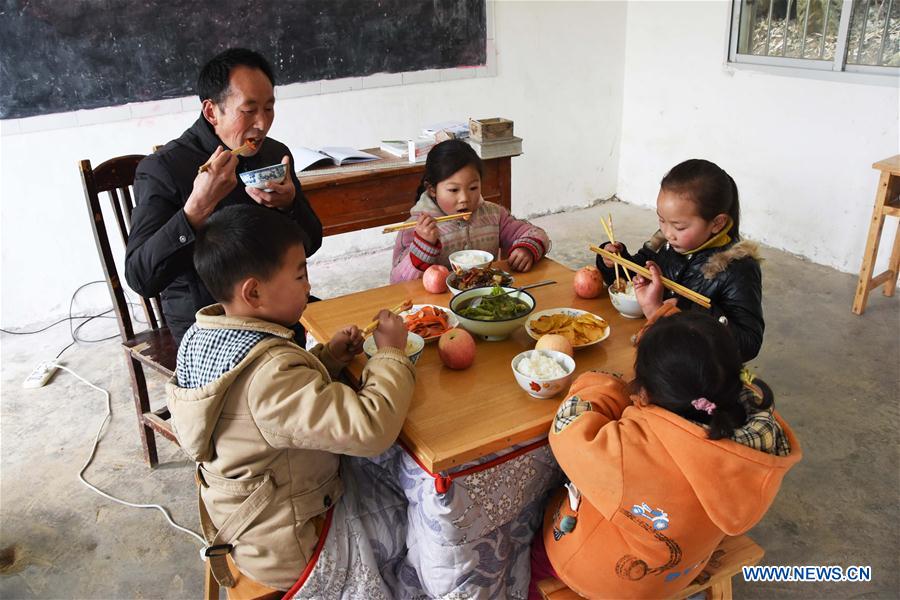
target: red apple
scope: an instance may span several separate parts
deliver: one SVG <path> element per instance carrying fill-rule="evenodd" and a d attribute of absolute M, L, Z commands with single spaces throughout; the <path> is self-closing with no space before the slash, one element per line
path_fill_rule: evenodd
<path fill-rule="evenodd" d="M 449 270 L 445 267 L 441 265 L 432 265 L 423 273 L 423 285 L 426 291 L 433 294 L 447 292 L 446 280 L 449 274 Z"/>
<path fill-rule="evenodd" d="M 598 269 L 594 266 L 587 266 L 578 270 L 574 277 L 574 290 L 577 295 L 582 298 L 595 298 L 600 295 L 603 285 L 602 277 Z"/>
<path fill-rule="evenodd" d="M 458 328 L 452 328 L 440 336 L 438 343 L 438 348 L 439 356 L 444 365 L 452 369 L 463 369 L 467 368 L 474 362 L 476 351 L 476 346 L 473 337 L 465 330 Z"/>

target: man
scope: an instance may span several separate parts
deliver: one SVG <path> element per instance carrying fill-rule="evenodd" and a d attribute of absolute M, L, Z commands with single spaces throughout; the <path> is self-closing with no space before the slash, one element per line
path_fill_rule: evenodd
<path fill-rule="evenodd" d="M 182 136 L 140 162 L 135 175 L 136 206 L 126 251 L 125 276 L 133 290 L 145 297 L 161 294 L 163 311 L 172 334 L 178 342 L 194 321 L 196 311 L 214 301 L 193 267 L 193 246 L 196 233 L 212 213 L 222 207 L 253 202 L 284 213 L 297 222 L 311 239 L 306 254 L 311 256 L 322 244 L 322 226 L 302 192 L 290 152 L 284 144 L 266 137 L 274 118 L 274 78 L 271 67 L 260 54 L 246 49 L 232 48 L 216 56 L 203 67 L 198 80 L 198 91 L 202 104 L 201 116 Z M 239 183 L 238 173 L 280 163 L 286 163 L 289 176 L 281 183 L 267 183 L 267 191 L 245 187 Z M 245 145 L 249 140 L 255 148 L 237 156 L 228 151 Z M 199 166 L 209 162 L 209 168 L 198 174 Z"/>

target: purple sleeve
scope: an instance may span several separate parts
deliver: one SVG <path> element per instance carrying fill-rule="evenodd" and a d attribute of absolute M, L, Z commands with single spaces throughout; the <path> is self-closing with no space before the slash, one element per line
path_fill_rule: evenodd
<path fill-rule="evenodd" d="M 434 246 L 417 236 L 414 229 L 398 232 L 393 255 L 393 265 L 390 277 L 390 284 L 421 278 L 425 269 L 432 264 L 436 264 L 440 253 L 440 246 Z"/>
<path fill-rule="evenodd" d="M 517 248 L 524 248 L 530 251 L 534 257 L 535 262 L 543 257 L 551 247 L 549 238 L 544 230 L 525 221 L 514 218 L 505 208 L 501 207 L 499 227 L 500 227 L 500 240 L 501 246 L 506 254 Z"/>

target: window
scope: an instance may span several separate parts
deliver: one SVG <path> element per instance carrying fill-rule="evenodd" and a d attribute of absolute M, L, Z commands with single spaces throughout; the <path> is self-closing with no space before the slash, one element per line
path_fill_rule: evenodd
<path fill-rule="evenodd" d="M 733 0 L 729 58 L 731 62 L 793 67 L 835 71 L 871 72 L 885 74 L 900 74 L 900 0 Z"/>

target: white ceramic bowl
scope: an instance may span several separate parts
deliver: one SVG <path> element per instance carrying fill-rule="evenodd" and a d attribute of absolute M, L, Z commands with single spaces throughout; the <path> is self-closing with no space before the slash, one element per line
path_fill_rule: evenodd
<path fill-rule="evenodd" d="M 489 252 L 478 250 L 461 250 L 456 252 L 451 253 L 448 258 L 454 271 L 463 271 L 474 268 L 486 268 L 493 262 L 494 256 Z"/>
<path fill-rule="evenodd" d="M 422 353 L 425 346 L 425 342 L 423 338 L 415 333 L 409 332 L 407 338 L 406 355 L 414 365 Z M 378 350 L 373 334 L 364 340 L 363 350 L 370 359 Z"/>
<path fill-rule="evenodd" d="M 449 307 L 453 313 L 458 319 L 461 326 L 471 333 L 489 341 L 497 341 L 505 339 L 516 329 L 526 321 L 535 308 L 536 302 L 533 296 L 526 291 L 514 291 L 515 288 L 506 287 L 500 288 L 504 291 L 512 291 L 511 297 L 521 300 L 530 306 L 529 310 L 513 318 L 499 321 L 484 321 L 467 318 L 459 314 L 458 308 L 472 298 L 490 295 L 493 288 L 489 287 L 473 288 L 459 293 L 450 300 Z"/>
<path fill-rule="evenodd" d="M 510 363 L 516 380 L 522 389 L 535 398 L 549 398 L 568 390 L 575 370 L 575 360 L 564 353 L 552 350 L 529 350 L 516 355 Z M 518 364 L 523 358 L 532 357 L 534 353 L 539 353 L 549 357 L 559 364 L 567 372 L 564 376 L 548 379 L 542 379 L 523 374 L 518 369 Z"/>
<path fill-rule="evenodd" d="M 611 284 L 608 288 L 609 296 L 612 304 L 621 315 L 627 318 L 643 318 L 644 314 L 633 292 L 630 294 L 617 292 L 613 289 L 615 284 Z M 633 290 L 629 282 L 628 288 Z"/>
<path fill-rule="evenodd" d="M 259 189 L 265 189 L 267 182 L 281 183 L 285 179 L 286 173 L 286 165 L 282 163 L 272 165 L 251 171 L 240 173 L 240 177 L 245 186 L 253 187 Z"/>
<path fill-rule="evenodd" d="M 455 272 L 450 272 L 446 279 L 446 284 L 448 288 L 454 296 L 465 290 L 458 289 L 455 285 L 458 281 L 458 276 Z M 513 286 L 514 278 L 508 273 L 504 271 L 500 271 L 508 276 L 508 286 Z M 480 286 L 483 287 L 493 287 L 492 286 Z"/>

